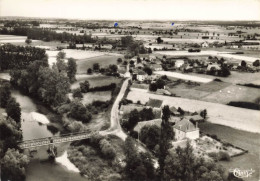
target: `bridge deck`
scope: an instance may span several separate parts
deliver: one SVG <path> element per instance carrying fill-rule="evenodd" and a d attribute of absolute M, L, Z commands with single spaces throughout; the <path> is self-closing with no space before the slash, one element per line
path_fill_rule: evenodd
<path fill-rule="evenodd" d="M 26 140 L 19 143 L 18 145 L 21 149 L 37 147 L 53 144 L 56 144 L 65 142 L 69 142 L 73 141 L 86 139 L 91 137 L 93 134 L 94 133 L 90 133 L 82 132 L 84 133 L 79 133 L 63 135 L 51 137 L 45 138 L 36 139 L 30 140 Z M 52 139 L 52 143 L 51 141 Z"/>

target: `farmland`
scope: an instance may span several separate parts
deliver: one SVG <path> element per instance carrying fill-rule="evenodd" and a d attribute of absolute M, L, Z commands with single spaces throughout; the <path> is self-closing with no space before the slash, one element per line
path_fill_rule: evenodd
<path fill-rule="evenodd" d="M 249 151 L 247 154 L 240 156 L 232 158 L 232 162 L 221 162 L 221 164 L 225 167 L 227 172 L 230 168 L 235 168 L 246 169 L 251 168 L 255 170 L 256 172 L 251 176 L 253 177 L 246 179 L 252 181 L 257 180 L 258 177 L 259 179 L 259 172 L 256 171 L 260 169 L 259 162 L 260 162 L 259 158 L 259 154 L 260 144 L 259 145 L 260 134 L 252 133 L 235 129 L 233 128 L 206 122 L 199 124 L 199 126 L 200 130 L 204 133 L 212 135 L 215 135 L 222 140 L 231 143 L 235 146 L 245 149 Z"/>
<path fill-rule="evenodd" d="M 140 101 L 144 105 L 150 98 L 163 100 L 163 104 L 171 106 L 180 107 L 185 110 L 193 112 L 202 110 L 207 108 L 208 114 L 208 121 L 215 124 L 219 124 L 231 127 L 242 130 L 260 133 L 259 111 L 252 110 L 234 107 L 220 104 L 201 101 L 182 98 L 172 97 L 141 92 L 142 91 L 133 90 L 135 91 L 130 91 L 127 98 L 135 102 Z"/>

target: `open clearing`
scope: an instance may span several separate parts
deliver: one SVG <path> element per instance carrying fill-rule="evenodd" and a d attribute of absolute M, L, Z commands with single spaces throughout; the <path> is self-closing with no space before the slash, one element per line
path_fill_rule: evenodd
<path fill-rule="evenodd" d="M 247 178 L 246 180 L 253 181 L 258 179 L 259 178 L 259 174 L 258 170 L 260 169 L 259 161 L 260 163 L 259 156 L 260 144 L 259 140 L 260 138 L 260 134 L 252 133 L 235 129 L 225 126 L 204 122 L 206 123 L 202 123 L 198 124 L 199 127 L 202 132 L 208 134 L 213 135 L 217 135 L 217 137 L 224 141 L 231 143 L 235 146 L 248 150 L 249 152 L 243 155 L 236 157 L 232 158 L 230 162 L 220 162 L 224 167 L 226 171 L 227 171 L 232 168 L 239 168 L 243 170 L 251 169 L 251 168 L 256 171 L 252 176 L 252 177 Z"/>
<path fill-rule="evenodd" d="M 216 78 L 220 79 L 225 82 L 227 82 L 233 84 L 246 84 L 250 83 L 254 81 L 260 80 L 260 72 L 251 73 L 245 72 L 231 71 L 231 75 L 227 77 L 217 77 L 210 75 L 205 74 L 189 73 L 189 75 L 199 76 L 205 78 L 210 78 L 214 79 Z"/>
<path fill-rule="evenodd" d="M 79 74 L 86 73 L 88 68 L 93 68 L 93 64 L 95 63 L 99 63 L 100 65 L 100 67 L 106 67 L 111 64 L 117 64 L 117 59 L 121 57 L 121 58 L 124 56 L 120 55 L 101 55 L 101 56 L 89 58 L 79 60 L 75 63 L 77 63 L 77 73 Z"/>
<path fill-rule="evenodd" d="M 157 54 L 159 54 L 171 56 L 204 56 L 216 56 L 225 58 L 229 58 L 229 60 L 244 60 L 249 62 L 253 62 L 258 58 L 246 56 L 241 55 L 229 54 L 232 52 L 223 52 L 208 50 L 202 50 L 201 52 L 197 52 L 179 51 L 156 51 Z"/>
<path fill-rule="evenodd" d="M 0 35 L 0 43 L 11 43 L 22 42 L 26 42 L 24 41 L 28 38 L 26 36 L 22 36 L 8 35 Z M 31 40 L 34 42 L 39 41 L 37 40 Z"/>
<path fill-rule="evenodd" d="M 145 93 L 137 90 L 134 90 L 129 92 L 127 99 L 132 100 L 135 104 L 139 99 L 143 105 L 151 98 L 163 100 L 163 104 L 171 106 L 180 107 L 185 110 L 192 112 L 198 111 L 203 109 L 207 109 L 208 115 L 208 121 L 214 123 L 232 127 L 234 128 L 252 132 L 260 133 L 259 111 L 246 109 L 235 107 L 220 104 L 188 99 L 182 98 L 159 95 L 149 93 Z"/>
<path fill-rule="evenodd" d="M 177 78 L 180 79 L 193 81 L 197 82 L 206 83 L 210 82 L 214 79 L 200 77 L 198 76 L 191 75 L 174 72 L 164 71 L 157 71 L 153 73 L 156 73 L 154 74 L 165 75 L 171 77 Z"/>
<path fill-rule="evenodd" d="M 91 104 L 92 102 L 97 101 L 109 101 L 111 98 L 111 91 L 100 91 L 98 92 L 91 92 L 84 94 L 83 93 L 83 97 L 81 102 L 85 105 Z"/>
<path fill-rule="evenodd" d="M 85 80 L 89 81 L 90 85 L 90 87 L 103 86 L 108 85 L 112 83 L 114 83 L 119 84 L 122 79 L 110 76 L 98 75 L 94 74 L 96 75 L 82 75 L 76 76 L 77 80 L 77 81 L 72 84 L 71 85 L 71 89 L 74 89 L 79 88 L 79 84 L 80 82 L 84 82 Z"/>
<path fill-rule="evenodd" d="M 226 104 L 232 101 L 237 101 L 250 102 L 254 103 L 257 98 L 260 97 L 260 93 L 259 89 L 255 88 L 248 87 L 244 86 L 232 85 L 220 90 L 215 92 L 201 99 L 204 101 L 219 103 Z"/>

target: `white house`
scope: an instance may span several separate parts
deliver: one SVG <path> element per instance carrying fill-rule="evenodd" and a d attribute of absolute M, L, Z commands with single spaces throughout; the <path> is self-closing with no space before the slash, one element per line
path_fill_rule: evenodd
<path fill-rule="evenodd" d="M 208 48 L 209 46 L 208 42 L 203 42 L 201 45 L 202 48 Z"/>
<path fill-rule="evenodd" d="M 177 60 L 175 63 L 175 67 L 179 68 L 184 64 L 184 60 Z"/>
<path fill-rule="evenodd" d="M 173 130 L 175 134 L 175 138 L 177 142 L 178 141 L 186 139 L 186 138 L 193 139 L 193 140 L 199 138 L 199 127 L 198 129 L 197 124 L 196 122 L 196 126 L 191 122 L 187 119 L 185 118 L 175 124 L 173 127 Z"/>
<path fill-rule="evenodd" d="M 138 71 L 136 75 L 136 79 L 139 81 L 144 81 L 146 77 L 146 73 L 143 71 Z"/>

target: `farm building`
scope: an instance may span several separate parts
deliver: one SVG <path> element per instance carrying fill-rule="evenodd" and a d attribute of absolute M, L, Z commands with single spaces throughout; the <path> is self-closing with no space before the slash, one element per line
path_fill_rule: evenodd
<path fill-rule="evenodd" d="M 147 77 L 145 72 L 140 70 L 138 71 L 137 71 L 136 75 L 136 79 L 139 81 L 144 81 L 146 77 Z"/>
<path fill-rule="evenodd" d="M 151 64 L 151 68 L 156 71 L 160 71 L 163 70 L 162 66 L 158 64 Z"/>
<path fill-rule="evenodd" d="M 203 42 L 201 45 L 202 48 L 208 48 L 209 46 L 208 42 Z"/>
<path fill-rule="evenodd" d="M 199 138 L 199 129 L 196 123 L 196 126 L 186 118 L 183 119 L 175 124 L 173 127 L 173 130 L 175 134 L 175 138 L 177 142 L 178 141 L 183 140 L 188 138 L 193 140 Z"/>
<path fill-rule="evenodd" d="M 179 68 L 184 64 L 184 60 L 177 60 L 175 63 L 175 67 Z"/>

